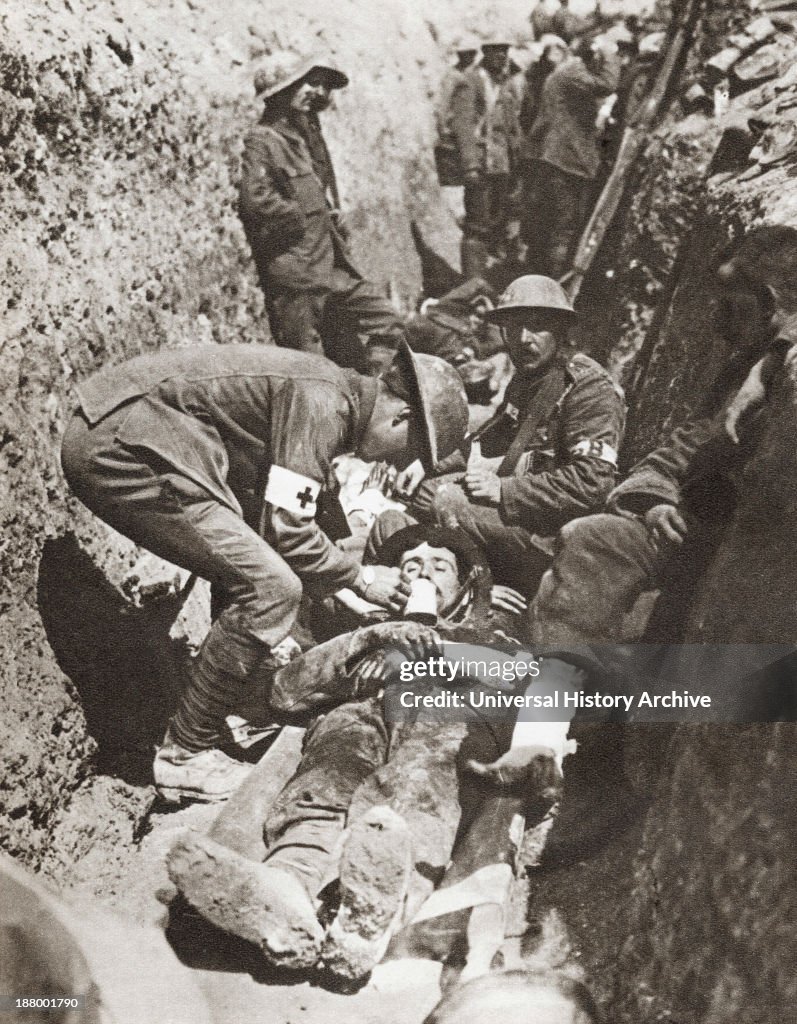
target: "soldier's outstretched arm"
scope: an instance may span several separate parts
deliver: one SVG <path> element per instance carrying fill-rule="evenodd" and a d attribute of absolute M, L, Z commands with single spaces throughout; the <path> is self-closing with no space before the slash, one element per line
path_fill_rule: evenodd
<path fill-rule="evenodd" d="M 364 681 L 357 671 L 362 659 L 373 652 L 401 651 L 411 658 L 422 659 L 440 648 L 440 641 L 435 632 L 428 627 L 412 622 L 397 621 L 376 624 L 336 637 L 310 650 L 277 671 L 272 682 L 270 704 L 275 711 L 285 714 L 299 714 L 352 700 L 365 699 L 382 686 L 381 677 L 369 677 Z"/>

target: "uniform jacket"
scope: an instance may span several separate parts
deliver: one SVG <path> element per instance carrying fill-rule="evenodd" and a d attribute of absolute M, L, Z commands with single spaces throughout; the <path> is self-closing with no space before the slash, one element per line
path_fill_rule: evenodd
<path fill-rule="evenodd" d="M 736 501 L 740 474 L 756 443 L 762 423 L 761 419 L 743 433 L 740 444 L 734 444 L 727 435 L 724 426 L 725 410 L 761 352 L 743 352 L 731 360 L 708 390 L 701 416 L 674 431 L 666 443 L 646 456 L 631 469 L 627 477 L 609 495 L 609 507 L 619 513 L 643 514 L 657 504 L 667 503 L 680 506 L 687 514 L 701 520 L 721 521 L 729 518 Z M 776 339 L 769 348 L 774 373 L 782 365 L 789 346 L 781 339 Z"/>
<path fill-rule="evenodd" d="M 537 118 L 528 135 L 527 146 L 538 158 L 566 173 L 591 180 L 596 176 L 600 165 L 599 135 L 595 125 L 601 99 L 616 90 L 619 76 L 617 68 L 612 64 L 607 64 L 599 71 L 590 71 L 581 58 L 571 57 L 562 62 L 548 76 L 544 84 Z"/>
<path fill-rule="evenodd" d="M 435 107 L 435 120 L 438 137 L 442 140 L 450 140 L 453 136 L 453 120 L 452 101 L 454 93 L 464 77 L 466 72 L 456 67 L 450 67 L 446 73 L 441 83 Z"/>
<path fill-rule="evenodd" d="M 337 189 L 330 159 L 316 117 L 308 118 L 304 133 L 286 119 L 260 122 L 245 138 L 238 209 L 264 288 L 269 292 L 304 290 L 328 287 L 335 273 L 360 278 L 351 258 L 344 240 L 332 222 L 331 211 L 337 204 Z"/>
<path fill-rule="evenodd" d="M 520 525 L 536 533 L 551 534 L 572 519 L 596 511 L 602 507 L 614 484 L 618 452 L 624 431 L 625 406 L 622 394 L 605 369 L 586 355 L 576 354 L 563 366 L 557 361 L 542 378 L 532 381 L 518 375 L 510 381 L 503 402 L 494 416 L 479 433 L 482 455 L 489 458 L 506 452 L 528 415 L 534 415 L 535 400 L 544 386 L 545 377 L 554 373 L 562 375 L 562 391 L 553 408 L 524 445 L 525 452 L 510 476 L 502 479 L 500 506 L 501 517 L 510 525 Z"/>
<path fill-rule="evenodd" d="M 330 464 L 334 456 L 354 450 L 374 408 L 376 383 L 319 357 L 274 347 L 229 345 L 196 347 L 141 356 L 95 374 L 79 387 L 78 395 L 84 415 L 92 425 L 128 402 L 130 411 L 117 428 L 116 439 L 120 444 L 151 452 L 241 516 L 273 545 L 312 592 L 327 593 L 353 582 L 358 566 L 332 543 L 313 520 L 266 503 L 264 493 L 271 465 L 282 467 L 329 488 L 333 483 Z"/>
<path fill-rule="evenodd" d="M 476 170 L 492 174 L 507 174 L 511 172 L 519 142 L 519 92 L 517 84 L 508 74 L 498 85 L 494 104 L 490 100 L 490 82 L 486 71 L 479 65 L 467 69 L 455 86 L 451 101 L 451 125 L 459 150 L 463 173 Z"/>

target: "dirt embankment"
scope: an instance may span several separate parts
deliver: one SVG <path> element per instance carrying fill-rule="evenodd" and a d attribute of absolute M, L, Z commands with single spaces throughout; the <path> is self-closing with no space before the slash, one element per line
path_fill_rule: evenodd
<path fill-rule="evenodd" d="M 524 14 L 505 0 L 485 5 L 463 0 L 431 8 L 419 2 L 259 3 L 254 0 L 165 0 L 155 5 L 133 5 L 117 0 L 21 0 L 0 13 L 0 186 L 2 190 L 0 288 L 2 311 L 0 466 L 0 659 L 4 713 L 0 752 L 0 845 L 32 866 L 39 863 L 62 803 L 90 772 L 95 752 L 119 746 L 120 735 L 145 761 L 179 681 L 185 645 L 168 639 L 168 626 L 129 609 L 115 588 L 133 558 L 130 546 L 102 528 L 66 495 L 56 455 L 74 383 L 99 365 L 164 345 L 269 340 L 262 301 L 234 208 L 240 137 L 258 112 L 250 89 L 253 70 L 262 55 L 279 47 L 327 50 L 349 71 L 352 82 L 325 119 L 360 262 L 399 300 L 409 304 L 418 290 L 419 272 L 409 232 L 410 217 L 418 217 L 432 243 L 453 259 L 458 235 L 433 181 L 430 153 L 432 96 L 444 69 L 445 49 L 466 18 L 473 29 L 520 28 Z M 136 766 L 120 772 L 136 781 Z"/>
<path fill-rule="evenodd" d="M 631 773 L 661 772 L 640 838 L 629 855 L 627 838 L 607 847 L 602 864 L 582 866 L 591 881 L 590 889 L 561 883 L 575 932 L 581 936 L 590 974 L 617 1021 L 678 1021 L 684 1024 L 720 1024 L 741 1019 L 766 1024 L 793 1015 L 795 936 L 791 867 L 797 834 L 795 728 L 788 720 L 755 726 L 679 727 L 665 752 L 646 762 L 645 743 L 635 746 L 628 762 Z M 713 273 L 747 231 L 760 226 L 797 229 L 797 101 L 795 7 L 756 51 L 766 77 L 754 88 L 742 89 L 731 71 L 732 98 L 726 115 L 695 112 L 664 129 L 650 145 L 649 168 L 633 201 L 625 245 L 638 262 L 641 327 L 653 316 L 634 368 L 633 408 L 624 455 L 626 466 L 658 444 L 699 407 L 709 385 L 733 352 L 713 327 L 711 298 Z M 793 596 L 797 580 L 793 540 L 797 519 L 797 467 L 794 442 L 797 419 L 797 376 L 792 362 L 770 395 L 769 424 L 741 480 L 736 509 L 690 614 L 686 640 L 698 644 L 793 644 L 797 626 Z M 770 284 L 778 308 L 786 314 L 797 312 L 797 251 L 793 236 L 776 230 L 749 257 L 758 274 Z M 683 685 L 698 691 L 708 672 L 734 680 L 752 651 L 730 646 L 701 660 L 697 648 L 685 664 Z M 589 891 L 615 881 L 611 866 L 617 856 L 625 858 L 624 884 L 631 889 L 618 897 L 612 927 L 596 925 L 606 913 L 606 899 Z M 782 716 L 792 716 L 793 663 L 768 696 L 783 700 Z M 651 293 L 660 297 L 658 309 L 646 297 Z"/>

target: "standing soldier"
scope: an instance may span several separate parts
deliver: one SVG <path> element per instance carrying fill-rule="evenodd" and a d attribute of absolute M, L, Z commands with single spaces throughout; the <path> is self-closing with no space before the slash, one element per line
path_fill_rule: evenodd
<path fill-rule="evenodd" d="M 352 262 L 340 210 L 335 176 L 318 120 L 318 112 L 328 107 L 331 91 L 346 86 L 348 77 L 327 63 L 310 59 L 302 61 L 288 54 L 275 54 L 255 78 L 255 92 L 265 102 L 263 117 L 245 138 L 239 201 L 239 213 L 255 259 L 275 340 L 282 346 L 316 354 L 326 354 L 340 364 L 375 374 L 388 365 L 403 333 L 402 321 L 390 302 L 373 283 L 364 280 Z"/>
<path fill-rule="evenodd" d="M 436 126 L 439 138 L 444 141 L 451 138 L 453 134 L 452 121 L 452 98 L 457 87 L 461 82 L 466 72 L 473 64 L 476 59 L 479 48 L 477 41 L 473 37 L 465 36 L 455 44 L 456 63 L 447 70 L 440 87 L 435 113 Z"/>
<path fill-rule="evenodd" d="M 94 375 L 78 389 L 80 407 L 67 427 L 62 452 L 64 474 L 76 496 L 105 522 L 136 543 L 210 581 L 223 597 L 223 608 L 206 636 L 154 764 L 155 783 L 167 799 L 223 800 L 232 793 L 249 769 L 218 750 L 224 719 L 249 686 L 269 683 L 272 648 L 287 636 L 294 623 L 304 589 L 321 596 L 348 586 L 370 601 L 400 611 L 408 591 L 397 570 L 373 566 L 364 572 L 354 557 L 338 549 L 315 522 L 320 491 L 333 485 L 331 462 L 338 455 L 353 451 L 366 460 L 388 459 L 402 466 L 419 457 L 429 468 L 461 443 L 468 418 L 463 386 L 452 367 L 432 356 L 416 356 L 402 343 L 390 371 L 377 381 L 337 367 L 324 358 L 265 346 L 202 346 L 141 356 Z"/>
<path fill-rule="evenodd" d="M 469 440 L 480 442 L 482 457 L 502 457 L 497 472 L 477 464 L 468 465 L 470 442 L 438 468 L 445 476 L 423 482 L 413 498 L 412 511 L 447 526 L 458 525 L 487 551 L 496 581 L 532 597 L 550 559 L 546 540 L 570 520 L 601 509 L 615 481 L 618 449 L 623 435 L 625 412 L 623 397 L 605 369 L 587 356 L 579 353 L 567 359 L 561 350 L 566 341 L 568 325 L 576 313 L 560 285 L 548 278 L 530 275 L 511 283 L 495 310 L 485 313 L 485 320 L 499 325 L 516 372 L 494 417 Z M 386 529 L 388 514 L 375 523 L 375 540 Z"/>
<path fill-rule="evenodd" d="M 452 98 L 452 126 L 459 150 L 464 180 L 465 217 L 461 250 L 462 273 L 467 277 L 483 277 L 489 253 L 503 242 L 509 214 L 510 177 L 518 127 L 514 94 L 507 86 L 510 75 L 508 56 L 509 43 L 494 41 L 482 45 L 482 62 L 465 73 Z"/>
<path fill-rule="evenodd" d="M 537 155 L 536 184 L 541 201 L 540 210 L 546 212 L 536 226 L 542 257 L 539 270 L 557 279 L 564 274 L 579 234 L 587 218 L 588 206 L 601 162 L 600 135 L 597 123 L 600 101 L 614 92 L 618 86 L 619 70 L 614 59 L 617 47 L 613 42 L 594 40 L 590 46 L 581 46 L 582 56 L 573 56 L 561 62 L 548 76 L 544 85 L 537 118 L 529 133 L 528 142 Z"/>

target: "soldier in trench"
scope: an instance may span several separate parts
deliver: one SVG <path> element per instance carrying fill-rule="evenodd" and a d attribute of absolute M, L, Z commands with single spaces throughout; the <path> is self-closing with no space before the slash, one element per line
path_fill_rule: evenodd
<path fill-rule="evenodd" d="M 671 644 L 679 644 L 702 577 L 714 557 L 736 505 L 745 465 L 753 452 L 766 414 L 762 401 L 768 381 L 775 377 L 789 347 L 797 341 L 797 320 L 778 309 L 777 283 L 784 276 L 779 254 L 797 251 L 797 230 L 765 227 L 751 231 L 716 271 L 715 328 L 731 348 L 730 359 L 709 388 L 694 418 L 673 432 L 667 441 L 637 463 L 609 496 L 605 512 L 573 520 L 559 532 L 553 564 L 545 574 L 529 611 L 529 628 L 536 648 L 548 656 L 588 667 L 598 676 L 609 668 L 633 676 L 639 672 L 656 675 Z M 637 804 L 625 781 L 622 732 L 605 735 L 598 758 L 574 757 L 569 766 L 582 777 L 581 800 L 563 801 L 562 834 L 573 833 L 576 847 L 604 841 Z M 644 605 L 638 598 L 653 591 L 661 592 L 654 604 Z M 760 650 L 766 664 L 770 658 L 767 647 Z M 688 672 L 685 661 L 673 667 Z M 556 843 L 549 845 L 549 853 L 555 855 Z"/>
<path fill-rule="evenodd" d="M 411 517 L 460 527 L 487 552 L 496 582 L 531 598 L 549 562 L 553 536 L 566 522 L 600 508 L 613 487 L 625 419 L 624 398 L 606 370 L 585 354 L 565 355 L 567 330 L 576 313 L 560 285 L 548 278 L 531 275 L 513 281 L 494 310 L 486 312 L 483 319 L 500 327 L 515 371 L 496 414 L 416 489 L 408 510 Z M 398 512 L 388 512 L 374 526 L 376 540 L 384 530 L 393 530 Z M 471 460 L 473 442 L 479 442 L 482 461 Z"/>
<path fill-rule="evenodd" d="M 422 658 L 446 640 L 471 645 L 498 644 L 486 657 L 520 657 L 518 642 L 508 642 L 499 627 L 508 621 L 490 609 L 491 578 L 482 552 L 460 531 L 411 525 L 391 535 L 376 556 L 379 562 L 398 566 L 406 582 L 428 582 L 439 616 L 435 631 L 410 623 L 384 623 L 341 636 L 307 653 L 275 676 L 269 705 L 282 712 L 307 713 L 336 702 L 344 703 L 316 718 L 307 733 L 300 768 L 271 807 L 263 827 L 267 850 L 265 863 L 256 863 L 204 837 L 190 836 L 178 842 L 168 858 L 171 877 L 187 900 L 217 926 L 257 944 L 269 963 L 295 969 L 322 968 L 347 981 L 363 979 L 384 954 L 392 938 L 395 955 L 445 956 L 462 950 L 466 974 L 485 973 L 503 939 L 503 904 L 511 881 L 515 823 L 536 801 L 546 808 L 557 792 L 568 722 L 515 721 L 511 711 L 491 719 L 468 707 L 452 715 L 397 714 L 396 698 L 382 700 L 377 691 L 391 683 L 392 648 L 403 644 Z M 492 873 L 492 899 L 484 898 L 488 887 L 472 883 L 480 868 Z M 338 878 L 339 907 L 330 909 L 330 882 Z M 399 931 L 421 908 L 423 922 Z M 559 683 L 567 686 L 577 675 L 567 668 Z M 530 683 L 526 677 L 514 684 L 522 693 Z M 436 893 L 429 899 L 435 880 L 441 881 Z"/>
<path fill-rule="evenodd" d="M 275 667 L 271 651 L 291 632 L 305 590 L 320 596 L 348 586 L 372 602 L 399 612 L 409 592 L 396 567 L 370 567 L 366 577 L 356 557 L 337 548 L 315 520 L 317 501 L 334 486 L 331 459 L 352 450 L 366 460 L 386 458 L 404 465 L 419 457 L 430 468 L 462 442 L 468 414 L 463 387 L 454 369 L 432 356 L 415 356 L 403 344 L 389 373 L 377 380 L 340 368 L 323 357 L 262 346 L 202 346 L 141 356 L 95 374 L 78 387 L 79 407 L 67 426 L 62 447 L 62 467 L 72 491 L 102 520 L 144 548 L 212 582 L 221 608 L 191 667 L 191 675 L 154 762 L 155 784 L 166 799 L 224 800 L 235 790 L 251 768 L 225 755 L 220 748 L 225 717 L 252 687 L 267 680 Z"/>
<path fill-rule="evenodd" d="M 329 105 L 331 92 L 348 85 L 347 75 L 322 59 L 302 59 L 283 52 L 273 54 L 255 77 L 255 93 L 265 103 L 261 120 L 245 137 L 238 210 L 255 260 L 274 337 L 278 345 L 315 354 L 324 354 L 339 364 L 373 375 L 388 368 L 404 331 L 401 317 L 375 284 L 363 278 L 351 256 L 332 162 L 321 131 L 318 114 Z"/>

